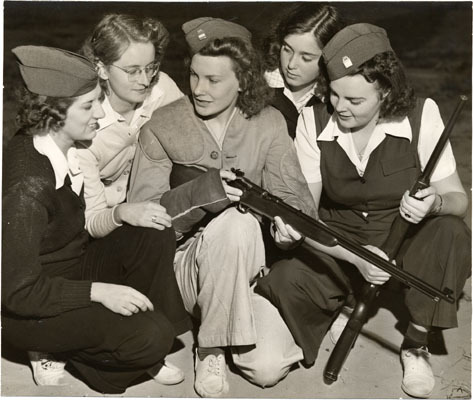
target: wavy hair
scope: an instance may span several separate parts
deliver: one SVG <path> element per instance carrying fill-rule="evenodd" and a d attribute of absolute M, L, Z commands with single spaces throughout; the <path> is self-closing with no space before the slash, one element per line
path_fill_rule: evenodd
<path fill-rule="evenodd" d="M 36 94 L 25 89 L 22 91 L 18 91 L 17 96 L 19 97 L 20 107 L 16 117 L 16 122 L 17 126 L 31 136 L 50 131 L 58 131 L 64 126 L 67 115 L 67 111 L 77 98 L 73 97 L 64 97 L 66 98 L 50 97 Z"/>
<path fill-rule="evenodd" d="M 105 65 L 110 65 L 119 59 L 131 43 L 135 42 L 142 43 L 152 43 L 155 50 L 155 62 L 160 63 L 164 57 L 165 51 L 169 42 L 169 33 L 162 23 L 158 20 L 154 18 L 148 17 L 143 18 L 126 14 L 108 14 L 103 17 L 101 21 L 97 24 L 92 33 L 85 41 L 79 52 L 88 58 L 95 64 L 101 62 Z M 103 90 L 107 90 L 106 82 L 101 79 L 100 83 Z M 156 82 L 158 74 L 152 79 L 151 85 Z"/>
<path fill-rule="evenodd" d="M 264 78 L 264 71 L 260 54 L 254 48 L 249 42 L 237 37 L 225 37 L 227 38 L 216 39 L 206 44 L 197 54 L 205 56 L 227 56 L 232 60 L 236 76 L 239 82 L 241 91 L 237 100 L 237 105 L 246 115 L 249 118 L 260 113 L 270 102 L 271 96 L 271 92 Z"/>
<path fill-rule="evenodd" d="M 321 4 L 307 3 L 294 8 L 287 14 L 272 28 L 271 32 L 263 42 L 263 53 L 265 54 L 264 65 L 265 70 L 272 71 L 279 67 L 280 55 L 280 51 L 284 40 L 288 35 L 297 34 L 312 33 L 319 47 L 322 49 L 335 34 L 345 26 L 345 22 L 336 8 L 326 4 Z"/>
<path fill-rule="evenodd" d="M 388 93 L 382 103 L 380 110 L 380 117 L 387 120 L 394 119 L 399 119 L 408 115 L 415 105 L 415 97 L 413 88 L 408 83 L 403 66 L 396 54 L 392 51 L 387 51 L 376 55 L 372 58 L 361 65 L 352 75 L 361 74 L 368 82 L 377 84 L 380 93 Z"/>

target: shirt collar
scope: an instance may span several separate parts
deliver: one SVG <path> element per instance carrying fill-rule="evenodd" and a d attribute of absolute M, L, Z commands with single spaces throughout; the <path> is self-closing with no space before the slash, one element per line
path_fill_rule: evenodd
<path fill-rule="evenodd" d="M 36 150 L 41 154 L 47 157 L 51 163 L 55 176 L 56 185 L 55 186 L 56 190 L 64 186 L 65 179 L 68 173 L 73 181 L 76 176 L 81 175 L 81 171 L 79 165 L 79 161 L 77 157 L 76 148 L 72 147 L 68 150 L 66 158 L 49 133 L 45 135 L 35 135 L 33 138 L 33 144 Z"/>
<path fill-rule="evenodd" d="M 404 117 L 402 120 L 398 121 L 380 122 L 382 123 L 377 124 L 375 130 L 380 131 L 387 135 L 408 139 L 411 143 L 412 139 L 412 129 L 409 122 L 408 117 Z M 339 126 L 337 122 L 334 113 L 330 119 L 326 126 L 321 133 L 317 138 L 318 141 L 332 141 L 337 139 L 340 134 L 345 133 Z"/>
<path fill-rule="evenodd" d="M 153 103 L 155 103 L 159 98 L 163 96 L 164 92 L 156 83 L 152 88 L 149 96 L 148 94 L 140 107 L 135 110 L 132 120 L 134 120 L 138 115 L 144 118 L 150 118 L 154 110 Z M 110 103 L 109 96 L 105 94 L 105 97 L 102 103 L 102 107 L 104 111 L 105 116 L 98 121 L 99 127 L 98 132 L 117 122 L 122 122 L 126 119 L 119 113 L 114 110 Z"/>

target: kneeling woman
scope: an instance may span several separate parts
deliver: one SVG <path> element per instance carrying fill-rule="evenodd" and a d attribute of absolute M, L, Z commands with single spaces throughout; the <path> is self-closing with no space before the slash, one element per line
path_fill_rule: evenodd
<path fill-rule="evenodd" d="M 104 116 L 100 102 L 102 94 L 94 67 L 86 58 L 62 50 L 37 46 L 22 46 L 13 50 L 19 61 L 21 73 L 26 85 L 21 108 L 17 118 L 21 129 L 11 140 L 6 150 L 4 163 L 2 293 L 2 338 L 23 350 L 59 354 L 65 357 L 93 389 L 106 393 L 123 393 L 134 380 L 149 371 L 155 372 L 172 346 L 175 336 L 187 330 L 189 325 L 172 268 L 175 249 L 173 229 L 158 230 L 123 226 L 105 238 L 90 242 L 84 227 L 83 177 L 75 157 L 75 141 L 92 139 L 96 135 L 97 121 Z M 49 369 L 33 362 L 35 380 L 40 384 L 58 384 L 63 373 L 60 368 L 43 375 Z"/>
<path fill-rule="evenodd" d="M 470 232 L 462 220 L 467 207 L 467 198 L 457 173 L 455 160 L 449 144 L 445 150 L 431 176 L 431 186 L 416 193 L 416 198 L 410 197 L 407 191 L 425 166 L 444 127 L 437 105 L 432 99 L 417 100 L 407 83 L 403 69 L 391 46 L 384 30 L 370 24 L 355 24 L 337 33 L 323 50 L 323 60 L 330 87 L 331 116 L 324 106 L 305 112 L 296 136 L 296 146 L 303 171 L 319 210 L 320 219 L 339 232 L 376 252 L 387 237 L 394 218 L 400 213 L 403 218 L 414 225 L 397 258 L 397 265 L 435 287 L 450 287 L 457 299 L 460 295 L 471 268 Z M 260 284 L 260 289 L 278 305 L 298 344 L 303 348 L 306 360 L 313 362 L 324 333 L 320 327 L 328 326 L 337 301 L 346 291 L 343 284 L 330 283 L 327 275 L 300 263 L 291 265 L 282 261 Z M 400 351 L 404 370 L 402 389 L 413 397 L 428 397 L 431 393 L 435 383 L 429 360 L 427 333 L 433 328 L 451 328 L 457 326 L 456 305 L 442 301 L 438 304 L 413 288 L 405 291 L 404 301 L 409 311 L 410 322 Z M 321 251 L 319 265 L 326 265 L 343 282 L 354 264 L 356 275 L 373 284 L 384 284 L 389 278 L 388 274 L 340 247 L 328 248 L 317 246 Z"/>

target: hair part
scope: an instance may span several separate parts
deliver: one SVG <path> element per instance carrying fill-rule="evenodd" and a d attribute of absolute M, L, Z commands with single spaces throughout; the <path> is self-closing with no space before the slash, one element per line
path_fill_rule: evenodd
<path fill-rule="evenodd" d="M 34 135 L 51 131 L 59 131 L 65 124 L 68 109 L 76 101 L 76 97 L 61 98 L 35 94 L 26 89 L 16 92 L 20 102 L 20 108 L 16 117 L 16 123 L 19 128 L 24 130 L 29 135 Z"/>
<path fill-rule="evenodd" d="M 157 19 L 149 17 L 144 18 L 126 14 L 106 14 L 96 26 L 91 34 L 85 41 L 79 52 L 88 58 L 96 65 L 100 62 L 106 65 L 111 65 L 119 59 L 132 42 L 143 43 L 150 43 L 154 46 L 155 52 L 155 62 L 160 63 L 164 56 L 169 40 L 169 33 L 162 23 Z M 103 90 L 107 90 L 106 80 L 100 79 L 100 83 Z M 157 81 L 153 78 L 152 84 Z"/>
<path fill-rule="evenodd" d="M 229 57 L 232 61 L 234 71 L 240 86 L 240 91 L 236 105 L 249 118 L 260 113 L 270 102 L 271 96 L 271 92 L 264 77 L 264 71 L 260 55 L 249 42 L 237 37 L 226 37 L 228 38 L 216 39 L 210 42 L 197 53 L 204 56 L 213 56 L 211 57 L 224 56 Z"/>
<path fill-rule="evenodd" d="M 280 55 L 280 51 L 284 40 L 288 35 L 295 34 L 299 34 L 312 33 L 319 47 L 323 48 L 334 35 L 346 25 L 345 22 L 336 8 L 327 4 L 323 4 L 306 3 L 298 6 L 294 8 L 279 21 L 273 28 L 270 34 L 263 42 L 263 52 L 265 55 L 265 70 L 273 71 L 279 67 Z"/>

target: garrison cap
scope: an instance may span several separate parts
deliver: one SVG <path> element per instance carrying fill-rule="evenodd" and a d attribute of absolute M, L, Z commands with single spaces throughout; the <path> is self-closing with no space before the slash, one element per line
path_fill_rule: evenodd
<path fill-rule="evenodd" d="M 327 43 L 322 52 L 323 59 L 327 69 L 328 75 L 330 80 L 335 80 L 351 73 L 364 63 L 372 58 L 377 54 L 388 51 L 393 51 L 385 30 L 377 26 L 365 23 L 359 23 L 345 27 L 340 31 Z"/>
<path fill-rule="evenodd" d="M 28 90 L 36 94 L 54 97 L 75 97 L 89 92 L 95 88 L 98 82 L 98 76 L 92 63 L 86 58 L 80 55 L 64 50 L 50 47 L 40 46 L 28 46 L 15 47 L 12 51 L 18 59 L 20 72 Z"/>
<path fill-rule="evenodd" d="M 208 43 L 213 40 L 228 37 L 238 37 L 246 41 L 251 42 L 252 35 L 246 28 L 241 25 L 218 18 L 208 17 L 201 17 L 186 22 L 182 25 L 182 29 L 185 35 L 185 39 L 189 46 L 192 55 L 197 53 Z"/>

